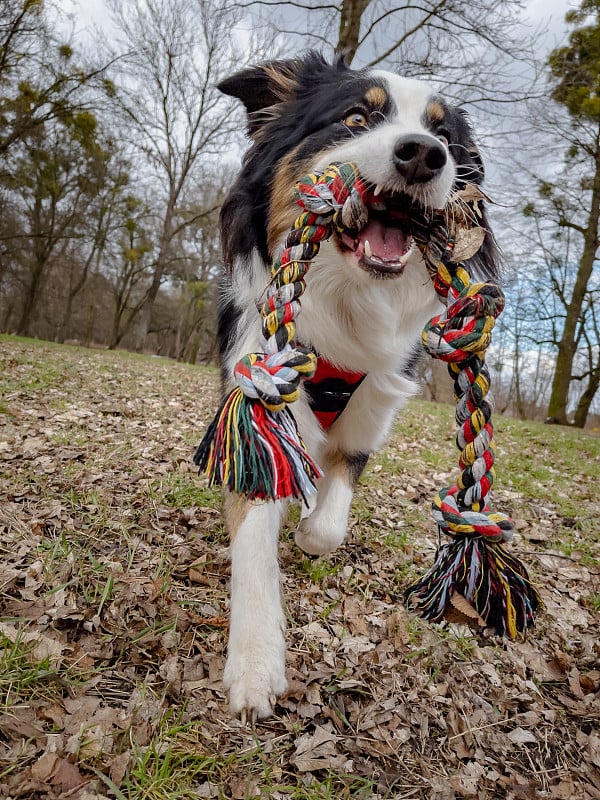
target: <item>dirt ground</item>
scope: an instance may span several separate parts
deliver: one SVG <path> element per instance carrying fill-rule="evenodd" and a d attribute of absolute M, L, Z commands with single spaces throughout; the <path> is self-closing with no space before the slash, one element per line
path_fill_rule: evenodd
<path fill-rule="evenodd" d="M 221 683 L 228 622 L 228 550 L 221 522 L 219 494 L 197 476 L 190 459 L 217 403 L 217 372 L 156 359 L 7 338 L 0 338 L 0 587 L 0 798 L 48 800 L 102 798 L 362 798 L 595 800 L 600 797 L 600 499 L 600 439 L 596 434 L 500 418 L 496 422 L 498 480 L 493 503 L 513 516 L 518 531 L 512 546 L 539 584 L 545 607 L 526 639 L 510 642 L 452 625 L 431 626 L 405 610 L 401 592 L 432 560 L 436 542 L 429 510 L 433 493 L 451 479 L 456 462 L 453 409 L 416 400 L 401 418 L 388 448 L 370 462 L 356 497 L 348 542 L 329 558 L 306 558 L 293 543 L 294 512 L 280 545 L 288 621 L 288 690 L 272 719 L 249 729 L 230 716 Z"/>

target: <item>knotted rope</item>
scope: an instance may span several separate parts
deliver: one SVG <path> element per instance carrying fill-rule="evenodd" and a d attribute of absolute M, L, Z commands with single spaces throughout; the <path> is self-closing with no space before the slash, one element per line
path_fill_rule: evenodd
<path fill-rule="evenodd" d="M 494 477 L 493 429 L 490 420 L 493 404 L 484 357 L 495 321 L 505 302 L 499 287 L 489 283 L 472 283 L 464 266 L 452 263 L 453 235 L 449 234 L 446 215 L 442 210 L 429 213 L 410 211 L 411 233 L 424 258 L 438 295 L 447 305 L 446 311 L 429 322 L 423 333 L 423 345 L 432 356 L 447 361 L 455 384 L 461 474 L 456 484 L 440 492 L 433 501 L 433 512 L 439 531 L 453 537 L 451 542 L 439 547 L 434 566 L 405 593 L 409 604 L 429 621 L 444 619 L 460 595 L 485 624 L 511 636 L 531 625 L 540 601 L 523 565 L 502 546 L 512 535 L 512 524 L 506 515 L 491 511 L 487 499 Z M 375 197 L 352 164 L 331 165 L 322 173 L 307 176 L 296 186 L 296 200 L 303 210 L 294 223 L 281 255 L 273 264 L 271 282 L 261 309 L 264 352 L 247 355 L 233 369 L 237 387 L 225 398 L 194 456 L 195 463 L 215 482 L 257 500 L 293 497 L 305 499 L 315 491 L 320 472 L 306 451 L 288 405 L 298 397 L 300 379 L 313 377 L 316 359 L 307 349 L 292 346 L 307 272 L 323 241 L 334 231 L 359 231 L 368 222 L 369 208 L 381 207 L 382 199 Z"/>
<path fill-rule="evenodd" d="M 282 253 L 273 264 L 266 300 L 260 308 L 264 351 L 244 356 L 233 369 L 237 386 L 224 400 L 195 454 L 194 461 L 208 476 L 211 484 L 221 484 L 252 499 L 307 498 L 316 491 L 315 481 L 321 476 L 320 470 L 307 453 L 288 405 L 298 399 L 300 378 L 312 378 L 316 368 L 316 356 L 305 348 L 292 346 L 296 329 L 295 319 L 300 310 L 300 298 L 305 288 L 305 276 L 320 247 L 320 242 L 330 236 L 333 230 L 361 229 L 367 223 L 369 190 L 352 164 L 328 167 L 322 174 L 308 176 L 296 186 L 296 200 L 304 210 L 295 221 Z"/>
<path fill-rule="evenodd" d="M 532 624 L 541 600 L 523 564 L 506 550 L 503 543 L 512 540 L 513 524 L 506 514 L 492 511 L 487 499 L 495 478 L 492 415 L 494 404 L 488 368 L 484 360 L 496 319 L 504 308 L 504 296 L 497 284 L 472 282 L 464 266 L 452 262 L 453 238 L 446 234 L 443 247 L 445 223 L 439 219 L 429 246 L 426 232 L 416 230 L 413 235 L 423 253 L 438 295 L 447 305 L 445 312 L 428 321 L 422 335 L 423 346 L 430 355 L 447 363 L 449 373 L 454 381 L 458 430 L 455 443 L 460 451 L 459 465 L 462 471 L 455 484 L 440 491 L 433 500 L 433 516 L 439 531 L 451 537 L 452 541 L 438 547 L 435 563 L 421 579 L 406 590 L 405 596 L 410 606 L 431 622 L 452 615 L 451 609 L 461 595 L 476 612 L 481 623 L 513 638 Z"/>

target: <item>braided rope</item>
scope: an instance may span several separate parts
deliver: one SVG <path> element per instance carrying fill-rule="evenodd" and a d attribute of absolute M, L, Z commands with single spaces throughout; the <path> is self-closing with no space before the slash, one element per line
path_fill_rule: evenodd
<path fill-rule="evenodd" d="M 487 283 L 472 283 L 466 268 L 452 262 L 453 241 L 444 211 L 406 213 L 402 208 L 390 211 L 410 220 L 411 233 L 421 252 L 439 298 L 447 304 L 444 313 L 433 318 L 423 330 L 423 345 L 429 354 L 448 363 L 455 389 L 461 474 L 455 484 L 439 492 L 433 500 L 433 513 L 439 529 L 453 539 L 439 548 L 435 564 L 423 578 L 405 591 L 409 603 L 431 622 L 445 617 L 454 593 L 461 594 L 490 627 L 513 636 L 530 625 L 541 601 L 522 564 L 506 552 L 503 543 L 510 540 L 513 526 L 507 515 L 490 510 L 487 498 L 494 481 L 493 427 L 490 419 L 494 404 L 484 357 L 496 319 L 505 305 L 500 287 Z M 369 207 L 378 207 L 379 202 L 351 164 L 330 165 L 324 172 L 306 176 L 296 187 L 296 200 L 303 209 L 286 240 L 285 249 L 273 265 L 265 302 L 260 307 L 265 352 L 245 355 L 233 369 L 237 387 L 225 398 L 193 459 L 209 476 L 211 483 L 221 483 L 251 499 L 304 498 L 315 491 L 319 469 L 306 452 L 288 405 L 298 399 L 300 379 L 313 376 L 317 360 L 312 352 L 293 345 L 306 274 L 323 241 L 334 231 L 358 231 L 368 223 Z"/>
<path fill-rule="evenodd" d="M 501 635 L 506 633 L 512 638 L 533 624 L 535 612 L 542 601 L 531 582 L 524 565 L 508 553 L 503 544 L 512 540 L 514 525 L 506 514 L 491 509 L 487 499 L 495 479 L 493 428 L 491 421 L 494 403 L 485 356 L 496 319 L 504 308 L 504 296 L 497 284 L 473 282 L 464 266 L 452 262 L 453 241 L 437 211 L 431 234 L 418 226 L 413 235 L 422 252 L 439 298 L 447 304 L 444 312 L 427 322 L 422 334 L 423 347 L 432 357 L 446 362 L 454 384 L 458 430 L 455 443 L 460 451 L 459 464 L 462 471 L 456 482 L 437 493 L 433 500 L 433 516 L 440 532 L 452 537 L 453 541 L 439 547 L 435 563 L 425 576 L 405 591 L 408 603 L 429 621 L 440 621 L 447 615 L 454 593 L 461 594 L 483 619 Z"/>
<path fill-rule="evenodd" d="M 301 309 L 300 300 L 305 288 L 305 276 L 320 247 L 320 242 L 330 236 L 333 230 L 361 229 L 368 219 L 369 192 L 353 164 L 334 165 L 321 172 L 306 176 L 296 187 L 296 200 L 303 209 L 287 238 L 284 250 L 273 264 L 265 300 L 260 309 L 265 352 L 245 355 L 235 366 L 233 371 L 236 387 L 224 400 L 194 456 L 194 461 L 208 476 L 211 484 L 221 484 L 252 499 L 306 498 L 316 492 L 316 481 L 321 475 L 319 468 L 307 453 L 288 405 L 298 398 L 300 380 L 312 377 L 316 368 L 316 355 L 305 348 L 293 346 L 296 330 L 296 318 Z"/>
<path fill-rule="evenodd" d="M 438 296 L 448 303 L 445 312 L 431 319 L 424 328 L 422 338 L 424 348 L 433 357 L 449 364 L 454 378 L 455 395 L 457 399 L 456 418 L 459 428 L 456 441 L 460 452 L 459 465 L 463 471 L 456 484 L 438 493 L 434 499 L 434 517 L 444 534 L 481 535 L 497 540 L 510 541 L 513 527 L 507 515 L 489 510 L 486 500 L 494 481 L 494 445 L 491 418 L 494 402 L 490 389 L 489 372 L 484 360 L 485 353 L 491 341 L 491 334 L 496 319 L 504 307 L 504 297 L 498 286 L 488 283 L 472 283 L 469 274 L 462 266 L 451 264 L 452 242 L 451 238 L 438 266 L 434 283 Z"/>

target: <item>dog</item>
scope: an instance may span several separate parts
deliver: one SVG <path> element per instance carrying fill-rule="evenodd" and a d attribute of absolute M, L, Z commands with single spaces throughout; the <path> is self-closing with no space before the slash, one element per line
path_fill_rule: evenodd
<path fill-rule="evenodd" d="M 442 100 L 425 83 L 380 70 L 353 71 L 341 58 L 333 64 L 314 51 L 295 59 L 273 61 L 243 70 L 219 83 L 219 90 L 244 104 L 251 143 L 238 176 L 222 206 L 220 221 L 224 266 L 219 289 L 218 334 L 224 392 L 233 388 L 233 367 L 243 354 L 262 351 L 261 320 L 256 308 L 270 280 L 270 268 L 300 210 L 292 195 L 296 181 L 333 163 L 352 162 L 381 199 L 402 197 L 412 208 L 446 209 L 465 184 L 482 184 L 484 170 L 466 113 Z M 316 556 L 333 551 L 345 540 L 353 493 L 370 455 L 383 446 L 397 412 L 418 389 L 414 371 L 422 326 L 441 308 L 422 256 L 406 226 L 377 211 L 358 234 L 337 233 L 324 243 L 310 268 L 297 325 L 297 340 L 318 355 L 316 376 L 306 382 L 292 410 L 307 450 L 323 470 L 315 500 L 304 506 L 295 539 L 302 551 Z M 287 501 L 250 502 L 241 495 L 225 492 L 224 513 L 231 540 L 231 596 L 228 653 L 223 677 L 232 713 L 246 720 L 268 717 L 285 689 L 285 621 L 280 593 L 278 537 Z M 484 278 L 498 274 L 499 256 L 482 201 L 478 209 L 478 223 L 486 232 L 482 248 L 468 263 L 470 270 Z"/>

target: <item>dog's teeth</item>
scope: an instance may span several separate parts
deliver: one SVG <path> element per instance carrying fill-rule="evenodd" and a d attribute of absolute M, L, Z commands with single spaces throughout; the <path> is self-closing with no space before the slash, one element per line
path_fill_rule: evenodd
<path fill-rule="evenodd" d="M 381 192 L 383 187 L 380 185 L 376 185 L 376 186 L 373 193 L 374 196 L 378 196 Z"/>
<path fill-rule="evenodd" d="M 365 240 L 364 243 L 364 251 L 366 255 L 368 258 L 372 257 L 372 251 L 369 240 Z"/>

